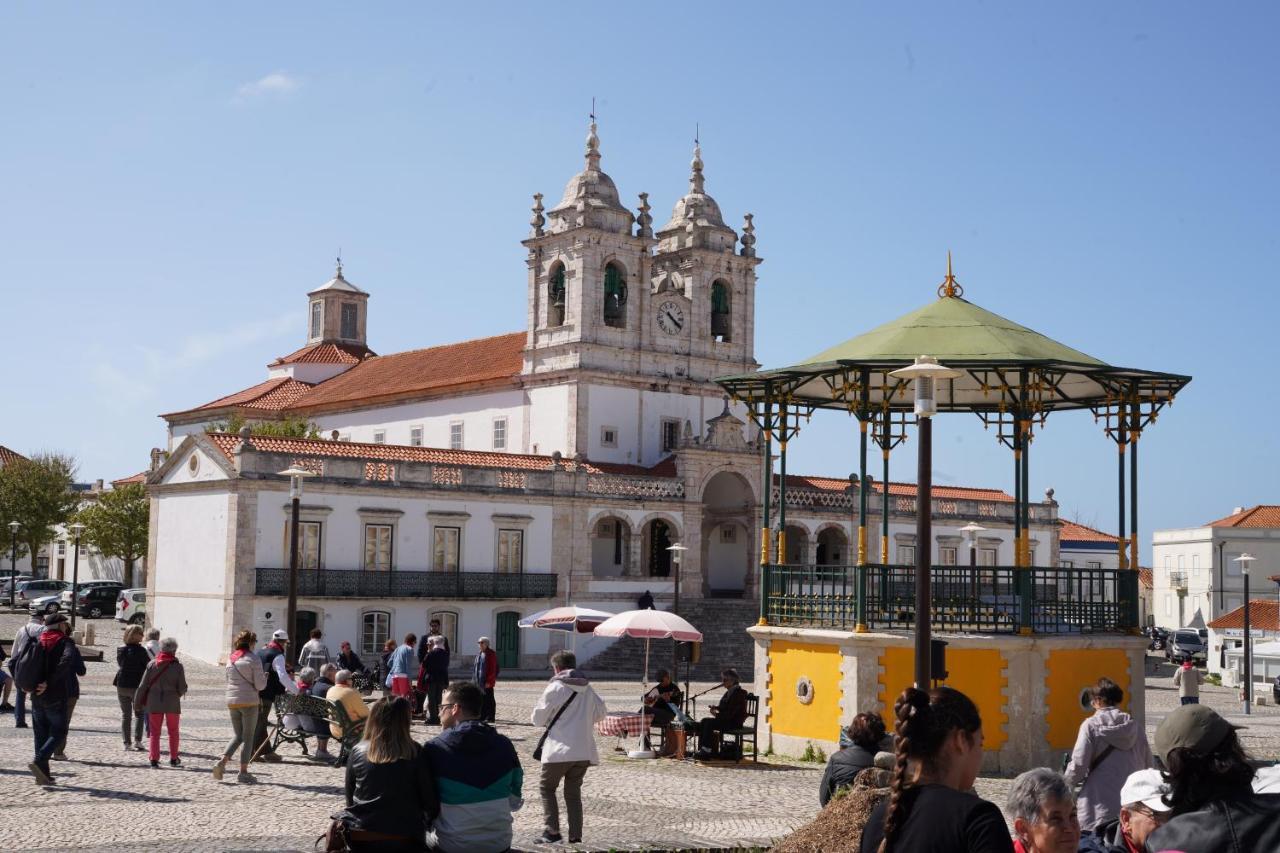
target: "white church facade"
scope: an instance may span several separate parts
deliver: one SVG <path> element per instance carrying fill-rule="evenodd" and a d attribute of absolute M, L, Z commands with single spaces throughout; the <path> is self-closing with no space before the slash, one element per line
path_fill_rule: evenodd
<path fill-rule="evenodd" d="M 151 620 L 197 658 L 219 661 L 234 630 L 247 625 L 262 633 L 283 625 L 289 554 L 289 483 L 277 473 L 296 464 L 311 471 L 301 502 L 299 625 L 323 627 L 332 648 L 346 638 L 365 656 L 438 615 L 458 652 L 471 654 L 477 636 L 494 637 L 503 667 L 538 667 L 563 638 L 515 627 L 524 615 L 565 602 L 619 612 L 649 590 L 663 608 L 671 606 L 676 575 L 668 546 L 677 542 L 688 548 L 679 567 L 681 600 L 757 597 L 764 444 L 739 407 L 729 406 L 714 378 L 754 370 L 756 239 L 749 213 L 740 234 L 728 226 L 705 188 L 701 152 L 696 149 L 688 188 L 666 225 L 654 232 L 646 193 L 634 213 L 623 206 L 612 179 L 600 169 L 599 138 L 591 124 L 584 170 L 570 180 L 560 203 L 547 211 L 537 194 L 528 239 L 527 328 L 522 332 L 381 356 L 368 346 L 368 294 L 345 279 L 341 266 L 332 280 L 307 295 L 306 346 L 269 364 L 267 381 L 195 408 L 168 414 L 168 449 L 153 451 L 148 589 Z M 787 477 L 788 561 L 851 564 L 857 493 L 846 477 Z M 1012 498 L 998 489 L 934 488 L 935 563 L 968 562 L 961 526 L 975 520 L 984 527 L 974 558 L 983 566 L 1013 563 Z M 875 482 L 870 517 L 889 515 L 890 557 L 896 563 L 914 560 L 914 487 Z M 215 430 L 230 419 L 259 420 L 302 418 L 319 426 L 320 438 L 280 438 Z M 1049 499 L 1033 506 L 1032 536 L 1038 565 L 1057 565 L 1057 505 Z M 602 645 L 578 641 L 580 656 L 590 658 Z"/>

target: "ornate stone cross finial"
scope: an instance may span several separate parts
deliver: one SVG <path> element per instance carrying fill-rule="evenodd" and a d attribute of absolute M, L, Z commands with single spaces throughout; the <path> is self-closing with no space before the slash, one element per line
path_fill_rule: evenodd
<path fill-rule="evenodd" d="M 753 222 L 753 214 L 747 212 L 744 216 L 744 223 L 741 238 L 740 236 L 741 247 L 740 254 L 745 257 L 753 257 L 756 255 L 755 246 L 756 238 L 754 233 L 755 229 Z"/>
<path fill-rule="evenodd" d="M 638 227 L 637 236 L 644 238 L 651 238 L 653 235 L 651 210 L 648 200 L 649 195 L 646 191 L 639 193 L 640 203 L 636 220 Z"/>
<path fill-rule="evenodd" d="M 534 203 L 530 223 L 532 227 L 532 236 L 537 237 L 543 236 L 545 222 L 543 201 L 543 194 L 539 193 L 533 195 Z"/>

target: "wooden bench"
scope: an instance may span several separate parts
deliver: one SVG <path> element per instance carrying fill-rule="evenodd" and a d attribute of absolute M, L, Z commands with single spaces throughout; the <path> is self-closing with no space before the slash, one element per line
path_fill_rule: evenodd
<path fill-rule="evenodd" d="M 326 735 L 331 737 L 330 724 L 336 725 L 343 736 L 334 739 L 340 743 L 336 764 L 344 764 L 350 751 L 363 734 L 364 720 L 352 721 L 343 706 L 319 697 L 306 694 L 284 694 L 274 700 L 273 705 L 276 717 L 270 750 L 275 751 L 281 743 L 295 743 L 300 746 L 304 755 L 309 755 L 308 740 L 321 737 L 318 733 L 307 730 L 301 726 L 301 717 L 308 717 L 319 721 L 326 729 Z M 288 726 L 285 722 L 286 714 L 299 718 L 297 727 Z"/>

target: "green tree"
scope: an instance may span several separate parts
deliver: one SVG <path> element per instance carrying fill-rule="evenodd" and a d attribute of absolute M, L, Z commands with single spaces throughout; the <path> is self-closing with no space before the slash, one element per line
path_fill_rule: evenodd
<path fill-rule="evenodd" d="M 206 428 L 206 432 L 214 432 L 236 434 L 247 425 L 253 435 L 283 438 L 320 438 L 318 425 L 304 417 L 294 416 L 287 416 L 279 420 L 256 421 L 246 420 L 241 414 L 232 414 L 226 420 L 211 424 Z"/>
<path fill-rule="evenodd" d="M 98 501 L 77 513 L 76 520 L 85 525 L 84 540 L 99 550 L 104 556 L 118 558 L 124 563 L 123 581 L 126 589 L 134 585 L 134 564 L 145 554 L 148 544 L 149 504 L 144 485 L 132 483 L 102 494 Z"/>
<path fill-rule="evenodd" d="M 18 521 L 21 526 L 18 534 L 30 557 L 30 567 L 34 576 L 39 548 L 53 538 L 55 525 L 66 523 L 76 511 L 79 501 L 78 496 L 71 490 L 76 464 L 72 457 L 53 453 L 40 453 L 29 459 L 16 460 L 0 468 L 0 513 L 6 525 L 9 521 Z"/>

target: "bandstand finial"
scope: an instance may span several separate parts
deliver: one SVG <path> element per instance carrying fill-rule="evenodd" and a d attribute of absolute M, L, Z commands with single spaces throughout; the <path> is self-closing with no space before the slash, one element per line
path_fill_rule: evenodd
<path fill-rule="evenodd" d="M 946 276 L 943 283 L 938 286 L 938 293 L 939 297 L 948 297 L 955 298 L 962 297 L 964 292 L 963 288 L 956 280 L 953 274 L 952 263 L 952 256 L 950 250 L 947 251 L 947 267 Z"/>

